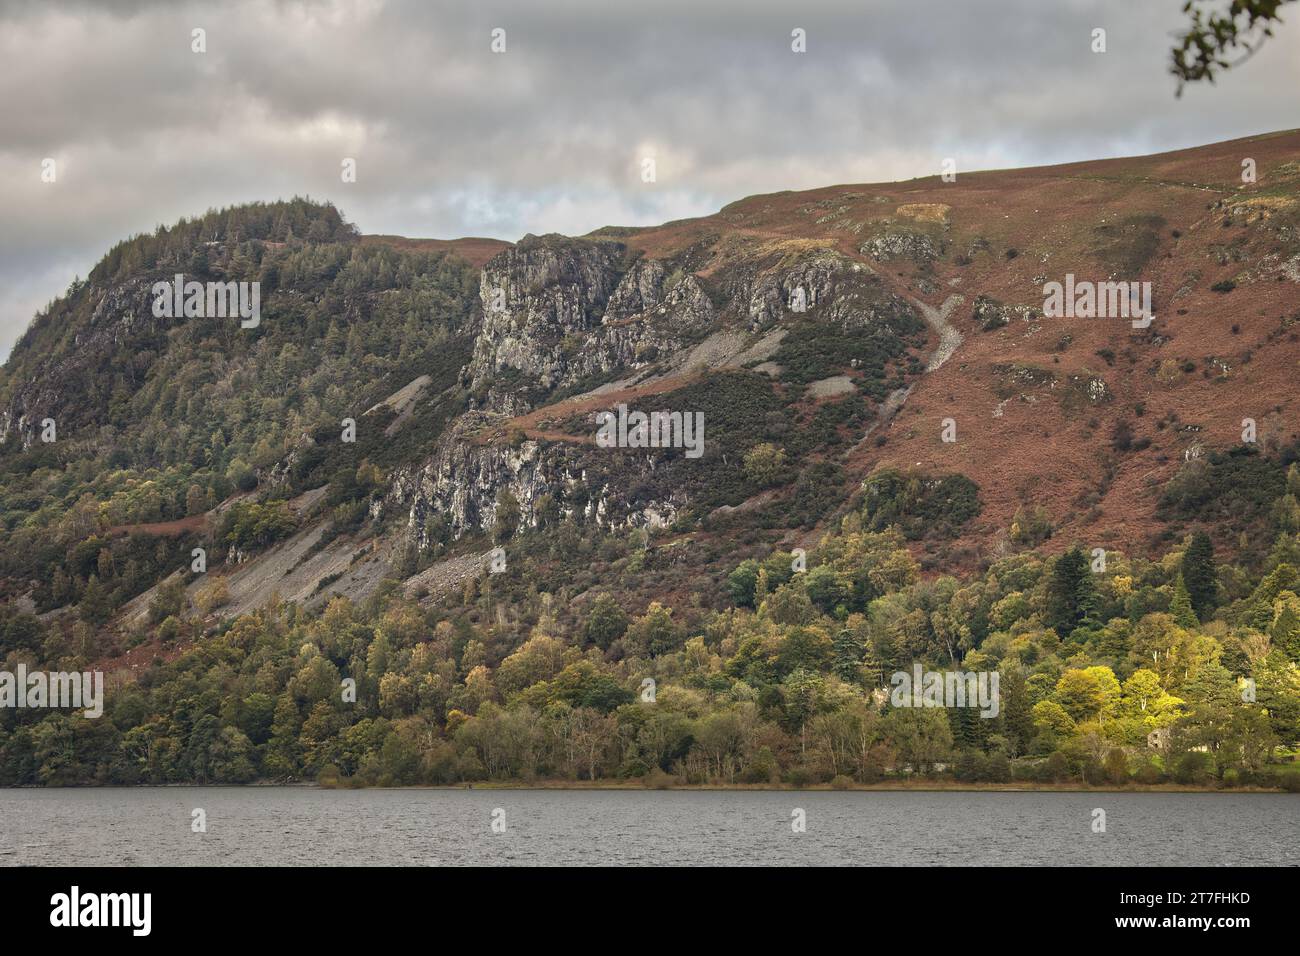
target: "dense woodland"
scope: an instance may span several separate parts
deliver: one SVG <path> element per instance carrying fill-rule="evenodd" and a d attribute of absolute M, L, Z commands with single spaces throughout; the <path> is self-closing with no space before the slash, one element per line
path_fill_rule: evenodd
<path fill-rule="evenodd" d="M 936 774 L 962 781 L 1296 785 L 1297 777 L 1284 760 L 1300 735 L 1300 536 L 1283 532 L 1257 575 L 1217 560 L 1209 537 L 1198 532 L 1157 562 L 1109 554 L 1102 573 L 1078 547 L 1048 559 L 1030 551 L 995 562 L 979 575 L 922 580 L 901 531 L 872 529 L 870 508 L 848 514 L 796 574 L 790 553 L 742 561 L 726 579 L 724 608 L 707 611 L 658 603 L 627 609 L 612 593 L 672 558 L 634 538 L 604 537 L 571 523 L 504 535 L 510 569 L 474 580 L 447 606 L 425 611 L 392 587 L 360 605 L 336 598 L 317 616 L 283 604 L 224 623 L 217 634 L 199 639 L 197 623 L 167 618 L 181 654 L 111 687 L 105 719 L 6 710 L 0 732 L 0 782 L 7 784 L 234 782 L 313 779 L 330 784 L 448 784 L 478 780 L 629 779 L 665 786 L 675 783 L 872 783 L 899 776 Z M 915 660 L 934 668 L 1000 672 L 1001 713 L 988 720 L 973 709 L 894 708 L 878 689 Z M 6 659 L 41 660 L 64 670 L 83 665 L 94 639 L 92 625 L 44 629 L 32 616 L 8 610 L 2 628 Z M 1294 509 L 1300 471 L 1292 464 L 1279 505 Z M 648 676 L 657 683 L 653 703 L 640 692 Z M 347 700 L 345 677 L 355 680 L 355 702 Z M 577 590 L 581 609 L 561 606 Z"/>
<path fill-rule="evenodd" d="M 23 447 L 16 429 L 0 447 L 0 579 L 10 585 L 35 579 L 38 611 L 89 601 L 89 619 L 99 624 L 120 605 L 153 584 L 171 555 L 189 552 L 157 539 L 110 541 L 110 529 L 201 515 L 232 495 L 271 485 L 277 465 L 290 471 L 273 499 L 327 483 L 340 525 L 356 522 L 374 470 L 405 459 L 436 436 L 464 397 L 457 380 L 469 348 L 464 326 L 477 288 L 477 271 L 458 258 L 361 244 L 333 207 L 298 200 L 224 210 L 121 243 L 81 282 L 39 315 L 0 374 L 0 406 L 52 356 L 90 364 L 59 382 L 59 441 Z M 238 324 L 216 318 L 140 326 L 96 353 L 75 343 L 91 335 L 91 316 L 118 296 L 119 285 L 101 299 L 95 290 L 117 281 L 138 292 L 137 313 L 148 315 L 148 286 L 179 271 L 201 279 L 262 281 L 264 319 L 255 336 L 239 335 Z M 383 440 L 382 427 L 366 430 L 356 445 L 337 442 L 339 420 L 358 416 L 418 374 L 429 374 L 444 400 L 426 404 L 395 441 Z M 285 530 L 245 522 L 221 545 L 264 545 Z M 321 437 L 321 443 L 300 449 L 303 434 Z"/>

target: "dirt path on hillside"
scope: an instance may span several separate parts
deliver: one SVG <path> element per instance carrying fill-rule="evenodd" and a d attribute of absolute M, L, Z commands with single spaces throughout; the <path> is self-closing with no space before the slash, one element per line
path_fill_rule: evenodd
<path fill-rule="evenodd" d="M 938 309 L 914 299 L 909 300 L 921 311 L 927 323 L 936 330 L 940 338 L 939 345 L 928 361 L 926 367 L 926 372 L 936 371 L 952 356 L 963 341 L 963 336 L 948 320 L 954 309 L 964 301 L 964 296 L 956 293 L 948 297 Z"/>
<path fill-rule="evenodd" d="M 921 301 L 908 297 L 908 301 L 918 308 L 925 320 L 939 335 L 939 344 L 926 362 L 925 373 L 933 372 L 947 362 L 964 340 L 963 336 L 948 320 L 954 309 L 964 301 L 964 295 L 952 294 L 938 309 Z M 891 421 L 902 407 L 915 386 L 915 382 L 905 387 L 893 391 L 878 408 L 875 422 L 870 425 L 858 445 L 866 441 L 878 427 Z"/>
<path fill-rule="evenodd" d="M 127 536 L 134 534 L 165 537 L 176 537 L 192 531 L 199 532 L 206 530 L 209 521 L 204 513 L 170 521 L 117 525 L 108 529 L 107 534 L 112 537 Z"/>
<path fill-rule="evenodd" d="M 699 381 L 704 376 L 699 372 L 689 374 L 660 378 L 647 383 L 598 393 L 590 392 L 530 411 L 493 426 L 475 435 L 473 439 L 477 444 L 485 444 L 499 439 L 515 429 L 522 429 L 528 438 L 538 440 L 566 441 L 572 443 L 594 443 L 594 434 L 574 435 L 541 427 L 545 424 L 556 423 L 585 412 L 611 409 L 621 402 L 630 404 L 636 400 L 678 389 Z"/>

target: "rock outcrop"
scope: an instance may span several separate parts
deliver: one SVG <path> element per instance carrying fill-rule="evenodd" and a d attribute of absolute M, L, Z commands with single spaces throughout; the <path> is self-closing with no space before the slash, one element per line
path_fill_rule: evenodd
<path fill-rule="evenodd" d="M 972 316 L 982 331 L 992 331 L 1008 325 L 1014 317 L 1024 321 L 1032 321 L 1039 313 L 1034 307 L 1017 305 L 1005 305 L 988 296 L 978 295 L 974 302 Z"/>
<path fill-rule="evenodd" d="M 483 318 L 463 377 L 480 403 L 450 426 L 425 464 L 397 472 L 374 517 L 391 508 L 406 511 L 409 533 L 418 548 L 493 528 L 503 492 L 518 502 L 520 524 L 535 526 L 547 511 L 613 528 L 670 525 L 687 500 L 634 501 L 624 492 L 655 469 L 654 455 L 626 454 L 612 467 L 608 450 L 573 442 L 483 438 L 513 418 L 528 411 L 559 390 L 605 383 L 662 362 L 666 368 L 727 326 L 743 345 L 750 333 L 793 322 L 826 321 L 849 331 L 877 324 L 900 326 L 918 321 L 915 308 L 903 298 L 888 291 L 869 266 L 828 248 L 797 249 L 776 259 L 764 248 L 727 259 L 714 273 L 726 302 L 718 308 L 699 278 L 679 262 L 642 258 L 627 264 L 627 249 L 616 241 L 533 236 L 492 258 L 482 270 L 479 287 Z"/>
<path fill-rule="evenodd" d="M 471 387 L 478 388 L 511 369 L 548 390 L 560 384 L 586 332 L 597 325 L 620 276 L 619 264 L 624 248 L 617 243 L 530 236 L 489 260 L 480 277 L 480 297 L 484 316 L 469 367 Z"/>
<path fill-rule="evenodd" d="M 620 488 L 636 486 L 636 479 L 654 470 L 652 455 L 631 456 L 627 481 L 616 484 L 594 473 L 585 457 L 596 453 L 583 445 L 526 440 L 508 444 L 478 443 L 474 433 L 504 418 L 498 414 L 471 411 L 457 421 L 422 468 L 395 473 L 387 497 L 371 512 L 376 518 L 389 508 L 406 510 L 410 539 L 423 551 L 442 539 L 453 540 L 467 533 L 493 530 L 504 492 L 518 504 L 520 526 L 536 527 L 544 516 L 592 521 L 609 529 L 665 526 L 674 521 L 682 501 L 633 502 Z"/>
<path fill-rule="evenodd" d="M 479 290 L 484 317 L 466 373 L 471 388 L 483 393 L 486 408 L 516 415 L 530 406 L 532 397 L 588 380 L 606 377 L 621 369 L 634 370 L 678 350 L 711 330 L 716 312 L 697 280 L 656 260 L 640 260 L 623 272 L 624 246 L 608 241 L 532 237 L 491 259 L 483 271 Z"/>
<path fill-rule="evenodd" d="M 509 492 L 519 504 L 521 523 L 534 526 L 539 498 L 559 482 L 573 480 L 537 441 L 525 441 L 517 445 L 478 444 L 473 433 L 499 416 L 470 412 L 460 418 L 438 444 L 431 458 L 419 470 L 398 472 L 394 477 L 384 506 L 406 506 L 409 510 L 408 528 L 417 547 L 427 549 L 442 533 L 454 538 L 469 531 L 492 529 L 502 491 Z M 435 530 L 435 517 L 442 515 L 446 528 Z"/>
<path fill-rule="evenodd" d="M 891 231 L 875 237 L 863 244 L 860 251 L 878 262 L 889 262 L 902 259 L 910 260 L 918 264 L 925 265 L 941 257 L 944 251 L 943 244 L 925 233 L 909 231 Z"/>
<path fill-rule="evenodd" d="M 58 359 L 48 364 L 40 375 L 16 388 L 8 405 L 0 410 L 0 443 L 16 435 L 24 448 L 29 448 L 41 430 L 41 421 L 48 416 L 54 419 L 59 432 L 70 433 L 72 429 L 93 419 L 98 408 L 78 400 L 77 390 L 100 375 L 101 367 L 119 348 L 129 345 L 134 349 L 142 349 L 158 333 L 163 322 L 152 315 L 150 285 L 141 279 L 133 279 L 99 290 L 84 284 L 69 296 L 77 309 L 86 308 L 90 316 L 74 334 L 70 348 L 63 349 Z M 82 297 L 94 303 L 88 307 Z"/>

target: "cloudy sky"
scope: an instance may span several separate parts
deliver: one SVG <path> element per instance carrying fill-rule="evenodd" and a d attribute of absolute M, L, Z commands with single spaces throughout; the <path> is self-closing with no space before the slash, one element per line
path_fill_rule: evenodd
<path fill-rule="evenodd" d="M 606 224 L 647 224 L 710 212 L 736 198 L 760 192 L 933 175 L 949 155 L 966 171 L 1161 151 L 1295 126 L 1300 70 L 1300 23 L 1288 23 L 1256 58 L 1212 87 L 1191 88 L 1178 100 L 1165 67 L 1182 0 L 643 0 L 370 0 L 206 2 L 0 0 L 0 358 L 33 316 L 120 238 L 217 206 L 303 194 L 334 201 L 364 232 L 429 237 L 481 235 L 515 239 L 527 232 L 583 233 Z M 357 182 L 339 181 L 344 157 L 356 159 Z M 1091 52 L 1092 30 L 1106 29 L 1107 53 Z M 790 50 L 794 28 L 806 30 L 806 54 Z M 641 181 L 643 158 L 655 158 L 656 182 Z M 56 183 L 41 182 L 42 161 L 55 159 Z M 206 53 L 192 51 L 193 29 L 206 31 Z M 490 49 L 496 28 L 505 30 L 505 53 Z"/>

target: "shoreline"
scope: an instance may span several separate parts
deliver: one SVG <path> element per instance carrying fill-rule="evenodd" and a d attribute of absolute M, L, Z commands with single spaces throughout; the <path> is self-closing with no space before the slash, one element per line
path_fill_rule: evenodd
<path fill-rule="evenodd" d="M 1249 786 L 1226 788 L 1173 784 L 1092 785 L 1076 783 L 973 783 L 934 781 L 902 782 L 897 781 L 836 787 L 828 783 L 799 787 L 776 784 L 696 784 L 676 783 L 657 785 L 636 780 L 616 781 L 537 780 L 533 781 L 494 781 L 441 785 L 423 784 L 396 786 L 354 784 L 345 781 L 329 784 L 307 781 L 274 782 L 260 781 L 243 784 L 217 783 L 182 783 L 52 787 L 38 786 L 0 787 L 1 791 L 178 789 L 212 788 L 231 789 L 288 788 L 347 791 L 380 790 L 452 790 L 621 791 L 642 792 L 665 791 L 709 792 L 947 792 L 1000 793 L 1044 792 L 1055 793 L 1192 793 L 1215 794 L 1268 794 L 1287 795 L 1288 791 L 1278 787 Z"/>
<path fill-rule="evenodd" d="M 995 784 L 926 782 L 913 785 L 895 782 L 834 787 L 829 784 L 819 784 L 802 787 L 771 784 L 673 784 L 659 786 L 633 781 L 561 781 L 512 782 L 492 781 L 453 785 L 423 785 L 392 787 L 341 784 L 336 785 L 302 784 L 316 789 L 335 790 L 393 789 L 398 790 L 479 790 L 628 791 L 765 792 L 976 792 L 1145 793 L 1202 793 L 1213 794 L 1258 793 L 1286 794 L 1281 788 L 1259 787 L 1218 788 L 1171 784 L 1119 786 L 1076 784 Z"/>

